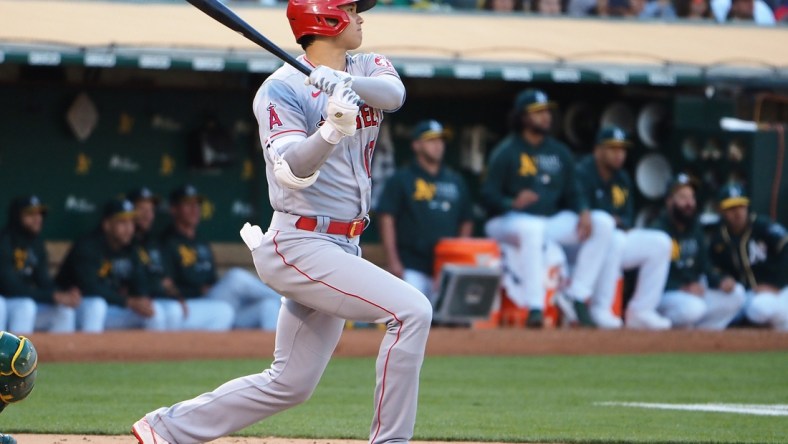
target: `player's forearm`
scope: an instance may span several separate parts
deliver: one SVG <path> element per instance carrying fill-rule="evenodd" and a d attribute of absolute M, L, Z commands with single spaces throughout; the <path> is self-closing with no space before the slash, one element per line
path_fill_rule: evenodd
<path fill-rule="evenodd" d="M 405 88 L 401 80 L 392 75 L 383 75 L 374 77 L 367 77 L 353 76 L 353 81 L 352 88 L 369 106 L 386 111 L 394 111 L 400 108 L 404 102 L 405 96 Z"/>
<path fill-rule="evenodd" d="M 335 146 L 326 141 L 317 131 L 309 137 L 291 143 L 283 147 L 284 151 L 282 156 L 289 165 L 291 170 L 295 176 L 302 178 L 308 177 L 315 173 L 325 162 L 333 150 Z"/>

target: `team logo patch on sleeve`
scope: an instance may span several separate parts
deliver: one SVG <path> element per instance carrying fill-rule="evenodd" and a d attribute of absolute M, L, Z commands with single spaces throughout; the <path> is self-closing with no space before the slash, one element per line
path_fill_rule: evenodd
<path fill-rule="evenodd" d="M 393 70 L 393 66 L 389 60 L 385 57 L 381 55 L 376 55 L 374 59 L 374 63 L 379 66 L 387 68 L 392 68 Z"/>
<path fill-rule="evenodd" d="M 283 126 L 283 125 L 275 109 L 276 105 L 270 102 L 267 108 L 269 112 L 269 130 L 273 130 L 274 126 L 279 126 L 279 127 Z"/>

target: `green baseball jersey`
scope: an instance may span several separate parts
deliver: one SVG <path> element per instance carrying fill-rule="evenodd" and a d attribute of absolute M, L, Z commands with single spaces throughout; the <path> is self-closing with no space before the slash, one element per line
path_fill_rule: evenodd
<path fill-rule="evenodd" d="M 147 295 L 148 291 L 143 268 L 135 251 L 131 246 L 113 250 L 107 241 L 105 235 L 99 228 L 74 242 L 65 259 L 56 277 L 56 284 L 63 288 L 69 288 L 75 285 L 86 296 L 100 296 L 106 299 L 109 304 L 120 306 L 125 306 L 127 297 L 131 295 Z"/>
<path fill-rule="evenodd" d="M 669 274 L 665 290 L 676 290 L 687 284 L 698 282 L 705 274 L 710 288 L 718 287 L 721 276 L 712 270 L 708 257 L 708 249 L 705 236 L 697 220 L 690 226 L 682 230 L 664 213 L 652 223 L 652 228 L 664 231 L 671 237 L 673 248 L 672 246 L 671 262 Z"/>
<path fill-rule="evenodd" d="M 742 234 L 738 236 L 731 234 L 722 221 L 712 229 L 710 255 L 713 266 L 720 272 L 733 277 L 749 289 L 755 288 L 760 284 L 767 284 L 780 288 L 788 285 L 788 247 L 788 234 L 783 226 L 761 215 L 750 214 L 750 222 Z"/>
<path fill-rule="evenodd" d="M 628 173 L 622 169 L 614 172 L 611 178 L 606 181 L 600 176 L 594 155 L 587 155 L 577 163 L 577 176 L 580 183 L 580 189 L 589 204 L 590 208 L 604 211 L 617 218 L 618 227 L 622 229 L 628 229 L 633 226 L 634 218 L 634 205 L 631 192 L 633 188 L 631 179 Z"/>
<path fill-rule="evenodd" d="M 552 137 L 546 136 L 540 146 L 532 146 L 516 134 L 510 134 L 492 151 L 481 192 L 481 200 L 492 216 L 513 210 L 512 203 L 520 191 L 530 189 L 539 195 L 539 200 L 519 211 L 531 214 L 549 216 L 563 209 L 569 209 L 579 213 L 589 207 L 579 188 L 579 183 L 576 178 L 575 163 L 569 148 Z"/>
<path fill-rule="evenodd" d="M 18 224 L 9 224 L 0 234 L 0 295 L 11 296 L 27 296 L 41 303 L 52 303 L 55 284 L 49 273 L 48 255 L 44 243 L 39 236 L 32 235 L 23 230 Z"/>
<path fill-rule="evenodd" d="M 168 296 L 162 285 L 163 279 L 166 277 L 161 250 L 156 238 L 152 236 L 144 236 L 138 234 L 135 238 L 133 246 L 145 273 L 150 295 L 154 297 L 168 297 Z"/>
<path fill-rule="evenodd" d="M 406 268 L 418 270 L 431 275 L 434 261 L 434 247 L 440 239 L 446 237 L 457 237 L 462 222 L 471 221 L 473 217 L 468 190 L 461 176 L 447 167 L 441 168 L 437 175 L 432 175 L 415 163 L 400 169 L 386 182 L 378 206 L 378 213 L 389 214 L 395 218 L 397 248 L 401 261 Z"/>
<path fill-rule="evenodd" d="M 206 287 L 214 285 L 218 279 L 214 257 L 209 244 L 198 237 L 191 239 L 178 232 L 174 226 L 170 225 L 162 234 L 160 244 L 164 273 L 172 278 L 181 296 L 188 299 L 200 297 L 204 292 Z"/>

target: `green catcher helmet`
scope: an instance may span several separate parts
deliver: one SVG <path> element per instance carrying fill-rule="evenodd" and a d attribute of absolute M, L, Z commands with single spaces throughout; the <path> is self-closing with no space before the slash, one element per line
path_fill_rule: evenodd
<path fill-rule="evenodd" d="M 0 334 L 0 411 L 8 404 L 20 401 L 27 397 L 33 388 L 37 372 L 38 355 L 31 341 L 27 338 L 22 336 L 18 337 L 3 330 Z"/>

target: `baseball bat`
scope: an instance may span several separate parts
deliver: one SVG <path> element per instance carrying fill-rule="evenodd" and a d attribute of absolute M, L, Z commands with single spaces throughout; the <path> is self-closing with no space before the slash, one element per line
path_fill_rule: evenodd
<path fill-rule="evenodd" d="M 206 14 L 227 27 L 235 31 L 254 43 L 263 48 L 283 61 L 309 77 L 311 70 L 257 31 L 218 0 L 186 0 L 191 4 Z"/>
<path fill-rule="evenodd" d="M 725 130 L 730 131 L 741 131 L 754 132 L 760 129 L 767 129 L 769 125 L 759 124 L 753 121 L 748 121 L 736 118 L 728 117 L 722 117 L 720 120 L 720 127 Z"/>

